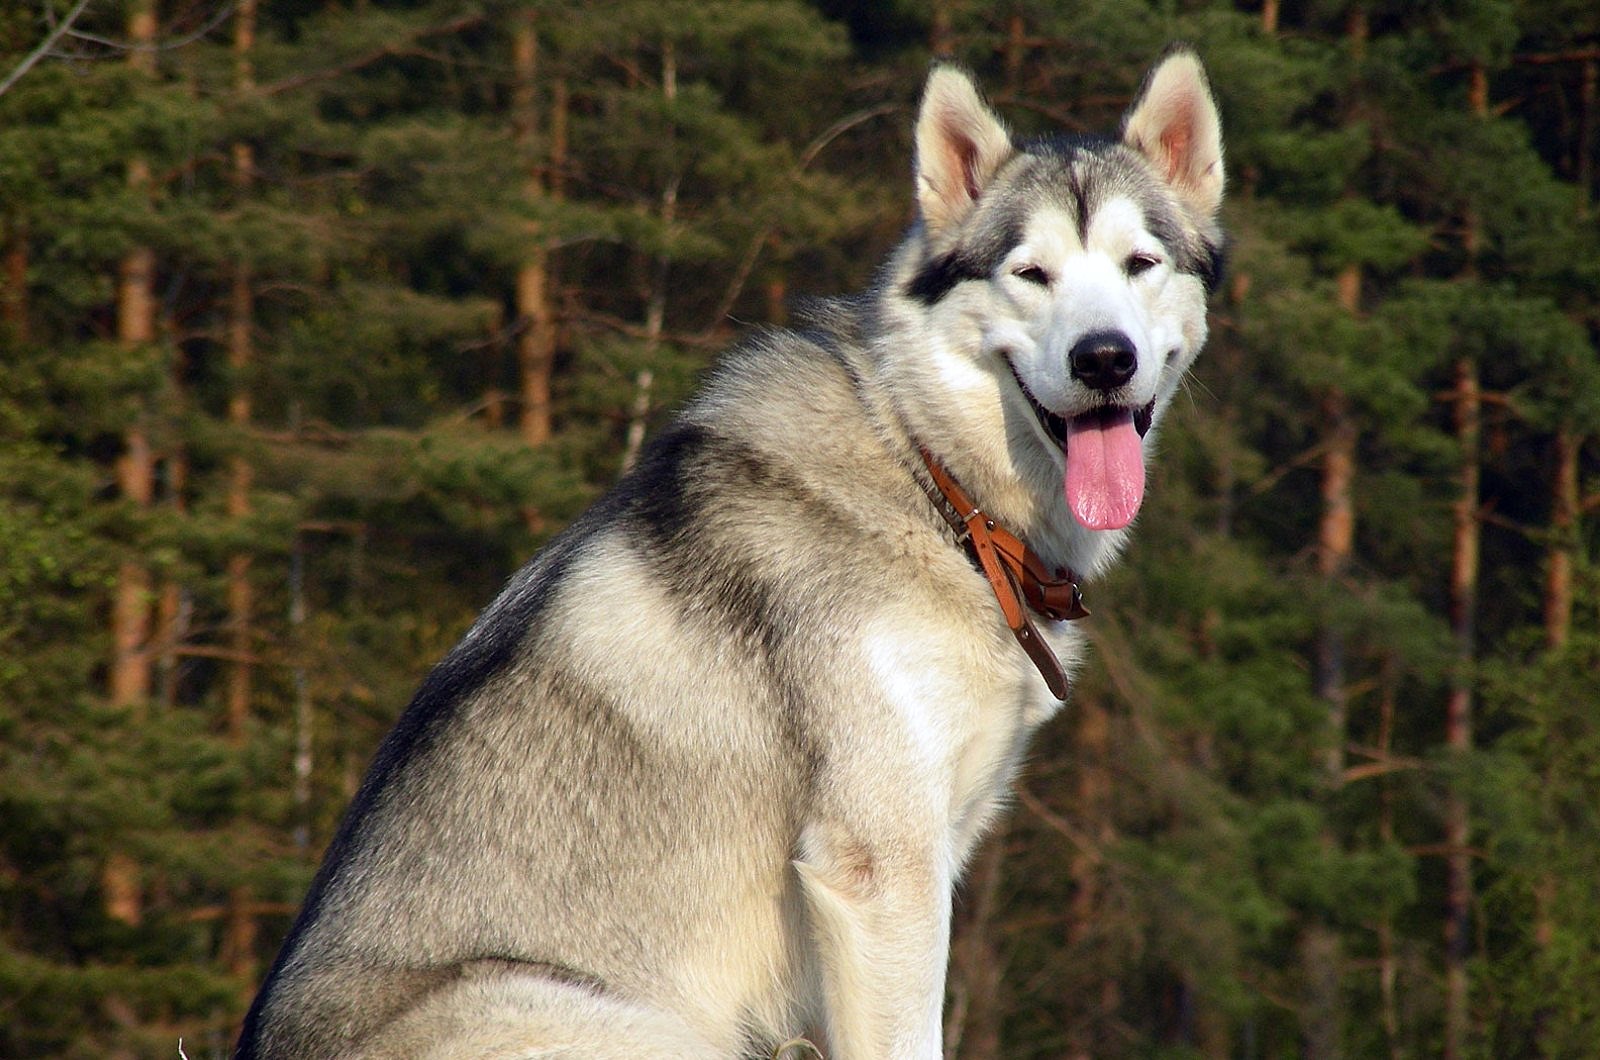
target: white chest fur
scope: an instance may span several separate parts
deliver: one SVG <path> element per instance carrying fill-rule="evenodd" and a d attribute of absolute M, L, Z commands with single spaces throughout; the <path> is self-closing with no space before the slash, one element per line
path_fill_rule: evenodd
<path fill-rule="evenodd" d="M 1032 732 L 1061 707 L 1021 648 L 998 622 L 998 610 L 986 623 L 883 620 L 868 628 L 861 641 L 866 671 L 886 710 L 879 720 L 889 730 L 874 738 L 883 754 L 882 767 L 900 782 L 923 787 L 930 810 L 943 818 L 947 854 L 955 866 L 963 863 L 1005 799 Z M 1082 638 L 1067 623 L 1039 622 L 1070 674 L 1080 659 Z"/>

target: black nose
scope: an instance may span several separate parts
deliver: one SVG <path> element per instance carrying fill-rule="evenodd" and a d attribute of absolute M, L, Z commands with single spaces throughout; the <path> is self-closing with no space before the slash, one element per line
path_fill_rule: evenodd
<path fill-rule="evenodd" d="M 1123 332 L 1107 330 L 1090 333 L 1077 342 L 1069 352 L 1069 367 L 1071 376 L 1093 390 L 1110 391 L 1127 383 L 1137 369 L 1137 354 L 1131 341 Z"/>

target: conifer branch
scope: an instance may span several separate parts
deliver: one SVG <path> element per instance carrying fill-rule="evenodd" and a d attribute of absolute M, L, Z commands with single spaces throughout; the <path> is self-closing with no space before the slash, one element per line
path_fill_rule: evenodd
<path fill-rule="evenodd" d="M 1103 853 L 1099 847 L 1081 834 L 1064 818 L 1049 809 L 1046 805 L 1019 783 L 1014 788 L 1018 801 L 1048 827 L 1064 837 L 1086 858 L 1093 864 L 1099 865 L 1103 860 Z"/>
<path fill-rule="evenodd" d="M 1484 848 L 1465 844 L 1442 843 L 1420 844 L 1405 847 L 1406 853 L 1414 857 L 1427 857 L 1461 855 L 1480 860 L 1487 860 L 1488 852 Z"/>
<path fill-rule="evenodd" d="M 706 341 L 716 341 L 714 337 L 720 325 L 729 315 L 751 274 L 763 248 L 773 236 L 777 226 L 768 223 L 753 236 L 707 326 L 702 330 L 701 335 Z M 876 107 L 860 110 L 835 122 L 810 142 L 800 154 L 793 172 L 797 175 L 805 170 L 830 143 L 845 132 L 870 120 L 903 110 L 901 104 L 885 104 Z"/>
<path fill-rule="evenodd" d="M 570 319 L 582 323 L 600 326 L 629 338 L 646 339 L 650 337 L 647 327 L 611 315 L 591 310 L 579 310 L 570 314 Z M 672 345 L 700 349 L 715 349 L 724 341 L 709 330 L 698 333 L 681 333 L 666 331 L 659 336 L 662 340 Z"/>
<path fill-rule="evenodd" d="M 432 37 L 456 33 L 482 24 L 486 19 L 482 13 L 473 13 L 433 26 L 421 28 L 394 42 L 388 43 L 335 65 L 277 81 L 261 87 L 261 95 L 271 96 L 342 76 L 364 68 L 384 59 L 407 54 L 409 47 L 419 41 Z"/>

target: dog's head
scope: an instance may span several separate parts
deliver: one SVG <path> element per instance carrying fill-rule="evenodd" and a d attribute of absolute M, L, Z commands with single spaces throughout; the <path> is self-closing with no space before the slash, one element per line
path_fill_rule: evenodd
<path fill-rule="evenodd" d="M 916 128 L 916 190 L 920 221 L 898 267 L 901 324 L 921 315 L 939 387 L 898 378 L 902 402 L 914 404 L 913 429 L 944 436 L 929 443 L 998 452 L 991 468 L 972 453 L 947 455 L 982 480 L 1010 480 L 1033 496 L 1024 520 L 1035 525 L 1064 505 L 1073 525 L 1063 532 L 1085 546 L 1084 531 L 1120 530 L 1132 521 L 1143 497 L 1146 439 L 1205 340 L 1205 298 L 1219 278 L 1221 237 L 1216 220 L 1224 183 L 1220 124 L 1203 69 L 1192 51 L 1174 48 L 1148 75 L 1116 138 L 1061 137 L 1016 143 L 962 71 L 942 65 L 928 79 Z M 1005 481 L 988 481 L 987 489 L 1004 491 Z"/>

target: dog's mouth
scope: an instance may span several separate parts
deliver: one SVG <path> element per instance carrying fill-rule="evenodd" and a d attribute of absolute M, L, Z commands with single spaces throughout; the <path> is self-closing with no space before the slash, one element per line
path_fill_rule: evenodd
<path fill-rule="evenodd" d="M 1096 419 L 1103 421 L 1125 415 L 1131 415 L 1133 425 L 1140 439 L 1147 434 L 1153 422 L 1155 403 L 1153 399 L 1142 407 L 1134 408 L 1112 405 L 1104 405 L 1069 419 L 1046 408 L 1034 395 L 1008 357 L 1006 363 L 1013 379 L 1047 435 L 1065 451 L 1070 436 L 1072 423 L 1077 420 Z"/>
<path fill-rule="evenodd" d="M 1065 459 L 1064 491 L 1069 508 L 1079 523 L 1091 530 L 1121 529 L 1131 523 L 1141 504 L 1145 481 L 1142 440 L 1152 426 L 1155 401 L 1138 408 L 1107 404 L 1067 418 L 1042 406 L 1007 358 L 1007 367 L 1046 434 L 1057 444 Z"/>

